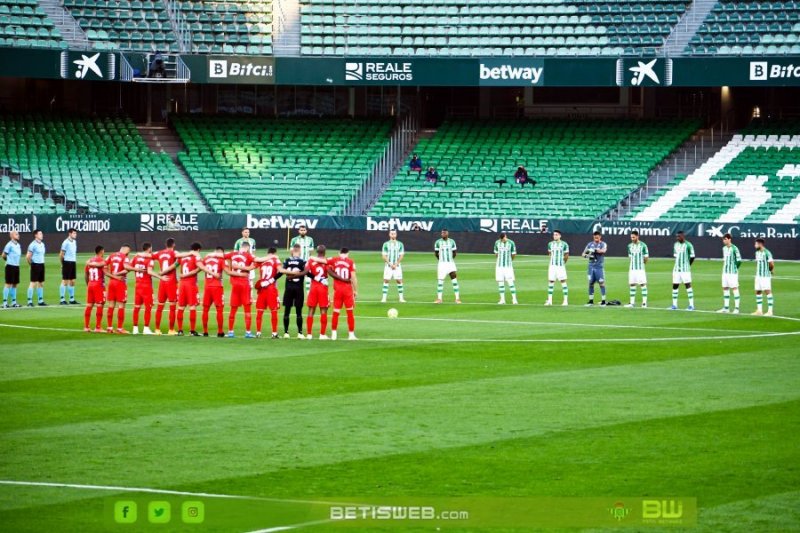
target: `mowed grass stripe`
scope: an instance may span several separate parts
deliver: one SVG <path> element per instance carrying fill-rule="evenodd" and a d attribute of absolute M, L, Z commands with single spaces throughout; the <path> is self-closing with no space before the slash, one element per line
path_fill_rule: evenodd
<path fill-rule="evenodd" d="M 526 438 L 515 438 L 476 445 L 364 459 L 317 466 L 282 469 L 258 475 L 221 478 L 173 488 L 196 492 L 219 492 L 282 498 L 316 499 L 321 496 L 354 497 L 369 501 L 369 496 L 452 496 L 486 495 L 533 496 L 544 495 L 595 496 L 678 495 L 697 497 L 704 516 L 707 509 L 715 517 L 716 531 L 793 530 L 782 527 L 748 528 L 747 508 L 763 520 L 771 513 L 784 525 L 796 510 L 789 492 L 796 486 L 797 447 L 783 438 L 800 427 L 800 401 L 747 408 L 573 430 Z M 0 486 L 0 521 L 16 531 L 36 530 L 53 520 L 63 527 L 73 523 L 83 531 L 103 531 L 103 499 L 112 493 L 99 491 Z M 755 509 L 759 496 L 775 494 L 765 512 Z M 724 510 L 731 503 L 730 524 L 724 524 Z M 369 475 L 380 471 L 380 478 Z"/>
<path fill-rule="evenodd" d="M 9 408 L 0 422 L 0 432 L 89 421 L 121 420 L 164 412 L 164 404 L 174 411 L 268 402 L 357 392 L 374 391 L 459 382 L 473 379 L 545 373 L 562 370 L 611 366 L 717 355 L 729 356 L 745 353 L 765 358 L 782 351 L 775 342 L 736 346 L 730 342 L 692 342 L 692 350 L 674 350 L 675 343 L 654 343 L 645 351 L 623 350 L 612 359 L 606 356 L 603 343 L 584 343 L 567 349 L 562 345 L 538 345 L 534 351 L 527 345 L 507 344 L 500 350 L 465 351 L 458 344 L 433 348 L 423 343 L 406 345 L 400 354 L 390 348 L 376 352 L 369 343 L 345 343 L 349 351 L 318 351 L 298 357 L 251 351 L 244 355 L 225 343 L 227 350 L 192 358 L 192 353 L 180 352 L 164 353 L 154 350 L 80 354 L 56 359 L 56 365 L 84 373 L 6 381 L 3 385 L 3 400 Z M 49 368 L 55 364 L 47 356 L 31 359 L 28 366 Z M 300 348 L 278 352 L 295 353 Z"/>
<path fill-rule="evenodd" d="M 679 416 L 788 401 L 800 397 L 800 362 L 794 355 L 778 354 L 765 358 L 745 354 L 727 356 L 478 380 L 395 390 L 336 395 L 299 400 L 177 412 L 110 422 L 83 423 L 6 433 L 1 444 L 0 477 L 7 479 L 56 480 L 83 483 L 150 485 L 166 486 L 237 474 L 241 474 L 452 447 L 634 421 Z"/>

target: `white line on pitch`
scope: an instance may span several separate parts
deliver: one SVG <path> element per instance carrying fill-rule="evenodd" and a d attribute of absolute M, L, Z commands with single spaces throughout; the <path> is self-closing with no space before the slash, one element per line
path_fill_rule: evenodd
<path fill-rule="evenodd" d="M 63 488 L 85 490 L 98 490 L 103 491 L 160 494 L 183 496 L 205 497 L 209 498 L 232 499 L 275 502 L 329 505 L 336 505 L 351 504 L 344 502 L 318 501 L 314 500 L 287 499 L 227 494 L 182 491 L 141 487 L 133 487 L 105 485 L 64 483 L 8 480 L 0 480 L 0 485 Z"/>

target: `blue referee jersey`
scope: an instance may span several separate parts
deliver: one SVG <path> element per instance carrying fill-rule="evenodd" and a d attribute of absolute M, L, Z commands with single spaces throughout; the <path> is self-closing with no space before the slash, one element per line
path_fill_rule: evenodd
<path fill-rule="evenodd" d="M 72 262 L 76 262 L 77 242 L 78 241 L 67 238 L 63 242 L 61 247 L 61 251 L 64 252 L 64 261 Z"/>
<path fill-rule="evenodd" d="M 28 251 L 31 255 L 31 262 L 38 264 L 44 264 L 45 260 L 45 245 L 43 241 L 34 240 L 28 247 Z"/>
<path fill-rule="evenodd" d="M 9 241 L 4 248 L 3 252 L 7 255 L 6 260 L 8 265 L 13 266 L 19 266 L 21 257 L 21 247 L 18 241 Z"/>

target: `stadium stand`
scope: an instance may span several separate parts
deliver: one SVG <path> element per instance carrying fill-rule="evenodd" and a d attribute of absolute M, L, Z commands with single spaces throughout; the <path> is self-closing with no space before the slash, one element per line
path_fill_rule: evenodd
<path fill-rule="evenodd" d="M 171 52 L 179 52 L 180 48 L 177 43 L 175 34 L 163 0 L 64 0 L 64 5 L 86 33 L 90 42 L 95 49 L 114 49 L 150 52 L 154 51 Z"/>
<path fill-rule="evenodd" d="M 289 214 L 341 214 L 372 170 L 387 143 L 392 122 L 340 119 L 324 119 L 310 120 L 233 117 L 184 116 L 175 118 L 173 122 L 188 151 L 179 155 L 179 159 L 212 209 L 218 213 L 247 212 L 277 212 Z"/>
<path fill-rule="evenodd" d="M 191 32 L 191 51 L 201 53 L 272 54 L 272 0 L 252 0 L 244 2 L 218 2 L 206 0 L 202 1 L 178 1 L 178 18 L 183 26 Z"/>
<path fill-rule="evenodd" d="M 301 0 L 301 53 L 305 55 L 334 55 L 471 56 L 609 55 L 651 53 L 662 44 L 686 9 L 688 1 L 670 0 L 625 0 L 610 2 L 582 0 L 555 1 L 549 0 L 481 0 L 473 2 L 454 0 L 368 0 L 352 3 L 335 0 Z"/>
<path fill-rule="evenodd" d="M 85 210 L 104 213 L 171 212 L 203 212 L 207 211 L 200 199 L 166 154 L 155 154 L 148 149 L 133 123 L 128 119 L 118 118 L 89 119 L 80 117 L 26 115 L 0 115 L 0 165 L 20 172 L 24 178 Z"/>
<path fill-rule="evenodd" d="M 686 47 L 686 52 L 693 55 L 792 54 L 800 54 L 800 0 L 754 2 L 737 0 L 724 0 L 717 3 Z"/>
<path fill-rule="evenodd" d="M 68 211 L 62 204 L 56 204 L 53 199 L 49 198 L 45 199 L 39 194 L 17 182 L 11 181 L 8 176 L 4 175 L 0 177 L 0 212 L 10 214 L 64 213 Z"/>
<path fill-rule="evenodd" d="M 66 44 L 59 31 L 35 0 L 0 0 L 0 46 L 7 46 L 31 48 L 66 48 Z"/>
<path fill-rule="evenodd" d="M 795 223 L 800 215 L 800 135 L 792 134 L 800 130 L 800 121 L 775 123 L 754 124 L 737 135 L 721 150 L 689 176 L 678 178 L 648 198 L 627 217 L 634 220 L 669 220 L 737 222 Z"/>
<path fill-rule="evenodd" d="M 611 208 L 623 197 L 646 181 L 649 171 L 697 129 L 699 124 L 691 120 L 641 121 L 629 120 L 553 120 L 534 121 L 449 121 L 444 123 L 432 138 L 421 140 L 415 149 L 426 165 L 436 166 L 448 184 L 429 185 L 403 169 L 370 212 L 374 215 L 397 216 L 489 216 L 576 218 L 595 218 Z M 518 165 L 524 165 L 538 184 L 533 188 L 513 184 L 513 175 Z M 499 179 L 507 179 L 509 183 L 501 187 L 494 182 Z"/>

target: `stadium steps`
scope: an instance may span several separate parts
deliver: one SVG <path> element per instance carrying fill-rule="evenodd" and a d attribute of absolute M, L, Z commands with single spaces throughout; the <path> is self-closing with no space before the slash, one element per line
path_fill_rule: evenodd
<path fill-rule="evenodd" d="M 370 177 L 366 180 L 345 210 L 345 214 L 356 216 L 365 216 L 374 206 L 392 182 L 393 178 L 404 165 L 417 143 L 420 135 L 419 122 L 415 117 L 409 116 L 395 126 L 383 155 L 375 164 Z"/>
<path fill-rule="evenodd" d="M 664 45 L 661 50 L 668 56 L 681 55 L 708 15 L 717 4 L 717 0 L 694 0 L 688 8 L 665 41 Z"/>
<path fill-rule="evenodd" d="M 90 47 L 89 40 L 86 34 L 75 19 L 67 9 L 65 9 L 61 0 L 38 0 L 38 4 L 53 22 L 61 34 L 62 38 L 66 41 L 70 49 L 87 49 Z"/>
<path fill-rule="evenodd" d="M 167 153 L 178 171 L 196 194 L 198 199 L 202 202 L 207 211 L 211 211 L 210 206 L 179 160 L 178 153 L 186 153 L 186 147 L 178 134 L 173 130 L 166 126 L 159 126 L 137 125 L 137 129 L 151 151 L 155 153 Z"/>
<path fill-rule="evenodd" d="M 621 200 L 617 207 L 610 210 L 607 214 L 610 218 L 625 218 L 633 212 L 652 195 L 673 183 L 679 178 L 691 174 L 728 143 L 733 138 L 732 134 L 721 135 L 709 129 L 703 129 L 698 131 L 675 151 L 662 161 L 650 174 L 646 183 L 625 198 Z"/>
<path fill-rule="evenodd" d="M 53 191 L 44 187 L 41 183 L 37 183 L 11 168 L 5 161 L 0 160 L 0 213 L 7 214 L 38 214 L 42 213 L 55 214 L 71 212 L 75 212 L 75 205 L 66 201 L 63 197 L 56 198 Z"/>
<path fill-rule="evenodd" d="M 273 19 L 274 23 L 273 36 L 273 50 L 275 55 L 284 56 L 299 56 L 301 49 L 300 1 L 296 0 L 273 0 Z"/>

